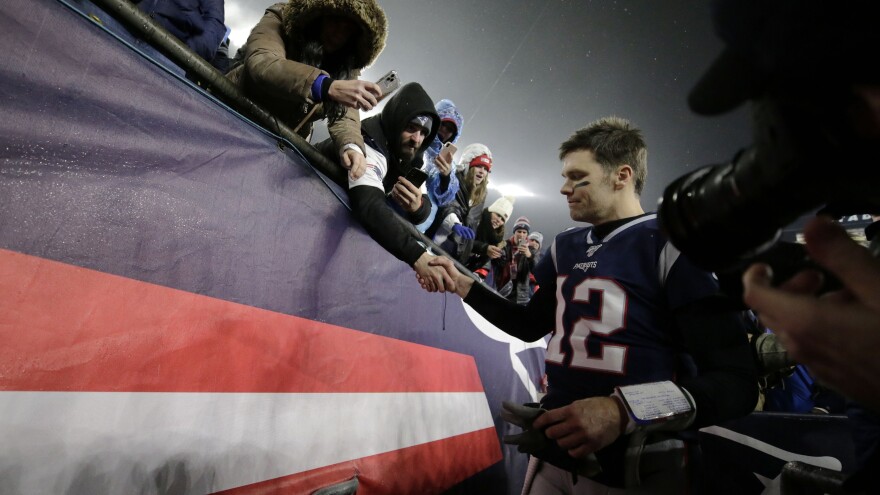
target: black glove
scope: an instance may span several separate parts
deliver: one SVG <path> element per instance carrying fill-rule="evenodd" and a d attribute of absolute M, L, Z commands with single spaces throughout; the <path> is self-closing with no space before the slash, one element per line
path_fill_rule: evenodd
<path fill-rule="evenodd" d="M 529 403 L 521 405 L 504 401 L 502 403 L 503 409 L 501 413 L 501 418 L 505 421 L 523 429 L 522 433 L 510 435 L 505 435 L 503 438 L 504 444 L 518 445 L 518 451 L 523 453 L 534 454 L 548 446 L 550 442 L 542 430 L 536 430 L 531 427 L 534 420 L 546 411 L 536 403 Z"/>
<path fill-rule="evenodd" d="M 523 433 L 503 436 L 504 444 L 517 445 L 519 452 L 535 456 L 570 472 L 592 478 L 602 472 L 602 469 L 594 453 L 583 459 L 575 459 L 560 449 L 556 443 L 551 441 L 542 430 L 537 430 L 532 427 L 534 420 L 546 411 L 537 403 L 528 403 L 520 405 L 504 401 L 501 416 L 504 421 L 523 428 Z M 548 453 L 553 453 L 552 458 L 548 457 Z"/>

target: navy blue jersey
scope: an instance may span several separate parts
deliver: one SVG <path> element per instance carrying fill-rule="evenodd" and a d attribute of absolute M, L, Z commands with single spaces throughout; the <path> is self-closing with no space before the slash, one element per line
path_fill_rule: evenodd
<path fill-rule="evenodd" d="M 555 328 L 548 346 L 546 363 L 549 391 L 543 402 L 545 407 L 556 408 L 587 397 L 610 395 L 615 386 L 674 379 L 683 351 L 679 332 L 675 327 L 671 311 L 688 303 L 717 293 L 717 283 L 712 274 L 698 269 L 675 249 L 660 231 L 655 213 L 637 217 L 599 239 L 591 227 L 568 230 L 558 235 L 548 253 L 533 270 L 539 286 L 556 288 Z"/>

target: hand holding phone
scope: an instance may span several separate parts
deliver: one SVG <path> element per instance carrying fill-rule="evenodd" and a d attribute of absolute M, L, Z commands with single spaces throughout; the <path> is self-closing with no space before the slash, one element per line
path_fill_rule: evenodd
<path fill-rule="evenodd" d="M 401 86 L 401 82 L 396 70 L 391 70 L 375 83 L 382 89 L 382 95 L 377 99 L 380 101 L 393 92 Z"/>
<path fill-rule="evenodd" d="M 419 168 L 413 167 L 406 173 L 405 178 L 415 186 L 416 188 L 420 188 L 426 180 L 428 176 L 426 172 Z"/>
<path fill-rule="evenodd" d="M 438 156 L 434 161 L 435 166 L 443 176 L 449 176 L 453 168 L 453 157 L 456 150 L 456 146 L 450 143 L 445 143 L 442 148 Z"/>
<path fill-rule="evenodd" d="M 394 185 L 388 195 L 393 199 L 407 212 L 414 213 L 422 206 L 422 193 L 420 188 L 427 177 L 427 173 L 417 168 L 411 168 L 402 179 L 404 178 L 411 183 L 413 187 L 404 184 L 400 179 Z"/>
<path fill-rule="evenodd" d="M 447 162 L 452 163 L 454 155 L 457 151 L 457 147 L 451 142 L 446 142 L 443 146 L 440 153 L 444 158 Z"/>

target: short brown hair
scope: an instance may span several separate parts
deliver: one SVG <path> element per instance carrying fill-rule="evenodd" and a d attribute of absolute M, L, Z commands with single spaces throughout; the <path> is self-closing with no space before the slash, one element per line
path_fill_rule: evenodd
<path fill-rule="evenodd" d="M 647 173 L 647 147 L 640 131 L 625 119 L 614 116 L 609 116 L 595 121 L 577 131 L 567 140 L 561 144 L 559 157 L 561 161 L 570 153 L 582 150 L 592 151 L 596 160 L 607 173 L 614 172 L 617 167 L 626 164 L 633 168 L 635 192 L 640 195 L 646 181 Z"/>

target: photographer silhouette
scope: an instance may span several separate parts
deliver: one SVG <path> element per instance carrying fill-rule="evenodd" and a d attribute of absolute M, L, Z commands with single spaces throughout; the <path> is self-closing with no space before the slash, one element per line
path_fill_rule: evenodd
<path fill-rule="evenodd" d="M 714 3 L 713 13 L 717 31 L 727 46 L 689 95 L 689 105 L 697 114 L 710 115 L 724 113 L 751 99 L 755 143 L 729 163 L 700 169 L 673 182 L 666 190 L 659 208 L 659 220 L 673 243 L 694 262 L 715 272 L 746 268 L 758 255 L 773 252 L 780 229 L 801 215 L 822 206 L 843 213 L 880 212 L 880 65 L 876 62 L 880 46 L 880 35 L 874 27 L 880 9 L 875 1 L 853 1 L 842 4 L 792 0 L 773 2 L 727 0 Z M 764 323 L 778 333 L 793 357 L 806 365 L 825 382 L 876 411 L 880 411 L 880 363 L 875 354 L 880 347 L 880 263 L 828 219 L 814 218 L 806 227 L 802 266 L 777 270 L 765 263 L 754 264 L 743 274 L 744 301 L 759 313 Z M 828 292 L 819 289 L 829 276 L 838 278 L 842 288 Z"/>
<path fill-rule="evenodd" d="M 713 11 L 717 31 L 728 45 L 688 96 L 691 109 L 702 115 L 718 115 L 751 100 L 754 143 L 728 163 L 700 169 L 673 182 L 665 191 L 659 209 L 660 221 L 675 246 L 704 268 L 717 271 L 728 268 L 772 247 L 781 229 L 806 212 L 825 206 L 846 215 L 880 210 L 880 66 L 876 62 L 880 46 L 880 36 L 874 28 L 879 10 L 876 2 L 852 1 L 832 6 L 829 2 L 788 0 L 772 2 L 746 1 L 716 1 Z"/>

